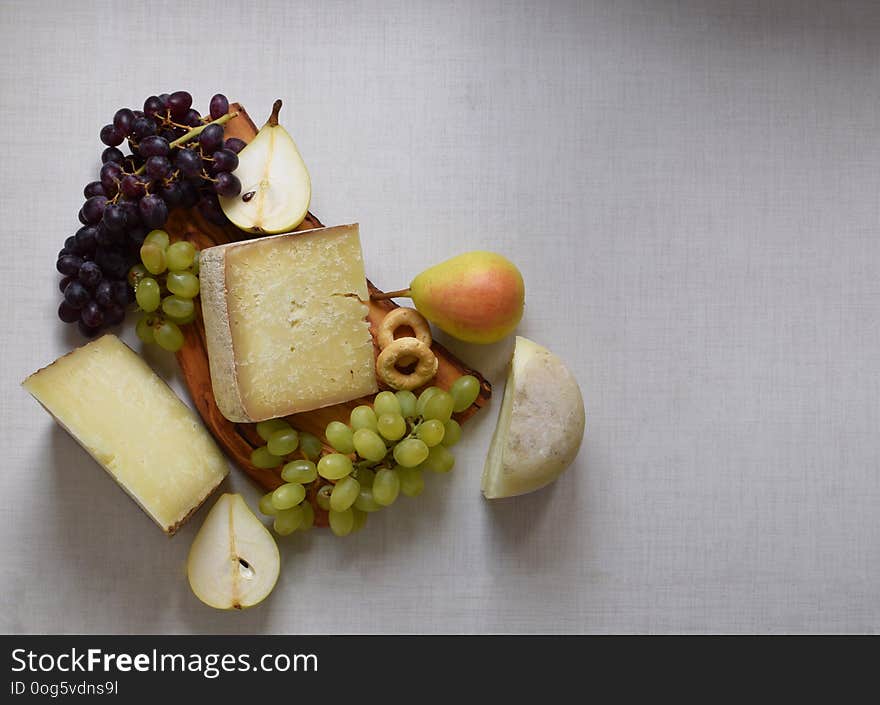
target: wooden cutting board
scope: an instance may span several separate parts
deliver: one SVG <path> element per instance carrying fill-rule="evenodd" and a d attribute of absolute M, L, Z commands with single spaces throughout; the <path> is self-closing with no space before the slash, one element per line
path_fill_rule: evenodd
<path fill-rule="evenodd" d="M 281 484 L 280 469 L 268 470 L 255 467 L 249 460 L 253 448 L 265 444 L 256 433 L 255 424 L 233 423 L 224 418 L 216 405 L 211 384 L 204 328 L 200 308 L 196 307 L 197 317 L 193 323 L 182 327 L 185 338 L 184 346 L 177 354 L 178 363 L 193 400 L 205 423 L 219 443 L 238 466 L 268 492 Z M 197 209 L 175 209 L 165 226 L 172 240 L 188 240 L 201 250 L 216 245 L 248 238 L 248 234 L 231 225 L 217 226 L 204 219 Z M 475 403 L 463 412 L 453 415 L 461 424 L 487 403 L 491 396 L 491 386 L 482 375 L 467 366 L 436 341 L 431 347 L 439 362 L 438 374 L 431 384 L 447 389 L 460 375 L 471 374 L 481 382 L 481 392 Z M 327 424 L 333 420 L 348 422 L 350 411 L 359 404 L 371 402 L 372 396 L 349 402 L 287 417 L 294 428 L 312 433 L 320 438 L 330 450 L 323 433 Z M 226 137 L 239 137 L 247 143 L 256 135 L 257 128 L 244 109 L 235 103 L 229 110 L 240 114 L 226 123 Z M 377 328 L 386 314 L 398 306 L 389 300 L 370 300 L 368 315 L 376 354 L 379 350 L 376 340 Z M 310 212 L 297 230 L 305 230 L 324 226 Z M 326 524 L 324 512 L 316 512 L 316 524 Z M 382 292 L 368 281 L 372 297 Z M 317 483 L 309 490 L 312 498 L 318 487 Z M 369 245 L 369 233 L 365 233 L 365 246 Z"/>

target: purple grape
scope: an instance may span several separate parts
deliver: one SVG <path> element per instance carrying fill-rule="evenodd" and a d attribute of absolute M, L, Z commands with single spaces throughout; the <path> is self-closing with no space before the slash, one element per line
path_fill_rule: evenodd
<path fill-rule="evenodd" d="M 181 194 L 180 206 L 187 208 L 192 208 L 198 203 L 200 196 L 195 184 L 189 181 L 183 181 L 178 183 Z"/>
<path fill-rule="evenodd" d="M 125 214 L 126 220 L 125 230 L 129 230 L 140 225 L 140 217 L 138 203 L 138 199 L 132 200 L 124 200 L 119 202 L 118 204 Z"/>
<path fill-rule="evenodd" d="M 127 198 L 135 199 L 139 198 L 145 194 L 145 182 L 140 176 L 136 176 L 132 174 L 125 175 L 120 183 L 120 189 L 123 195 Z"/>
<path fill-rule="evenodd" d="M 159 194 L 165 202 L 169 209 L 169 210 L 174 208 L 181 204 L 183 196 L 181 189 L 180 182 L 173 181 L 160 185 L 158 189 Z"/>
<path fill-rule="evenodd" d="M 166 222 L 168 215 L 168 208 L 164 201 L 159 195 L 153 194 L 149 194 L 140 200 L 139 208 L 141 219 L 145 226 L 153 229 L 161 227 Z"/>
<path fill-rule="evenodd" d="M 198 206 L 200 212 L 206 220 L 217 225 L 223 225 L 227 223 L 227 219 L 220 206 L 216 194 L 206 194 L 199 203 Z"/>
<path fill-rule="evenodd" d="M 104 226 L 103 222 L 98 224 L 96 234 L 96 243 L 99 248 L 109 248 L 113 247 L 117 244 L 121 234 L 117 232 L 109 230 Z"/>
<path fill-rule="evenodd" d="M 214 152 L 212 156 L 213 160 L 213 168 L 215 172 L 232 172 L 237 168 L 239 161 L 237 154 L 228 149 L 222 148 Z"/>
<path fill-rule="evenodd" d="M 79 319 L 79 310 L 69 305 L 66 301 L 62 301 L 58 309 L 58 316 L 60 320 L 66 323 L 73 323 Z"/>
<path fill-rule="evenodd" d="M 201 157 L 196 151 L 189 149 L 182 149 L 177 155 L 175 161 L 175 166 L 184 176 L 193 177 L 200 175 L 203 167 L 203 163 Z"/>
<path fill-rule="evenodd" d="M 114 302 L 113 289 L 113 282 L 103 278 L 97 285 L 94 296 L 96 301 L 100 306 L 104 307 L 108 306 Z"/>
<path fill-rule="evenodd" d="M 101 223 L 108 231 L 115 232 L 120 232 L 124 230 L 126 226 L 126 216 L 125 211 L 119 204 L 108 204 L 104 211 Z"/>
<path fill-rule="evenodd" d="M 242 139 L 231 137 L 226 139 L 224 143 L 224 149 L 231 151 L 236 154 L 240 153 L 243 148 L 247 145 Z"/>
<path fill-rule="evenodd" d="M 182 135 L 177 133 L 174 129 L 170 129 L 166 128 L 161 131 L 158 136 L 159 136 L 169 143 L 169 144 Z"/>
<path fill-rule="evenodd" d="M 101 268 L 94 262 L 83 262 L 83 263 L 79 270 L 79 281 L 88 288 L 94 288 L 101 281 L 102 275 Z"/>
<path fill-rule="evenodd" d="M 114 147 L 122 143 L 124 136 L 122 132 L 116 128 L 111 123 L 103 127 L 100 132 L 100 140 L 105 144 L 111 147 Z"/>
<path fill-rule="evenodd" d="M 130 173 L 134 173 L 143 165 L 144 161 L 140 156 L 134 154 L 126 156 L 123 164 L 124 171 Z"/>
<path fill-rule="evenodd" d="M 80 223 L 84 225 L 88 225 L 90 224 L 88 220 L 86 218 L 83 210 L 82 207 L 78 213 L 78 219 Z"/>
<path fill-rule="evenodd" d="M 124 160 L 124 155 L 121 150 L 116 147 L 108 147 L 103 150 L 101 157 L 102 164 L 106 163 L 110 161 L 122 164 Z"/>
<path fill-rule="evenodd" d="M 74 278 L 70 276 L 64 276 L 59 282 L 59 288 L 62 294 L 63 294 L 66 287 Z"/>
<path fill-rule="evenodd" d="M 64 292 L 64 300 L 72 307 L 78 309 L 82 308 L 90 299 L 89 292 L 81 282 L 74 280 L 69 283 Z"/>
<path fill-rule="evenodd" d="M 157 130 L 155 122 L 147 116 L 136 118 L 132 124 L 132 136 L 139 140 L 156 134 Z"/>
<path fill-rule="evenodd" d="M 64 249 L 71 253 L 76 254 L 76 245 L 75 236 L 70 236 L 65 239 L 64 245 Z"/>
<path fill-rule="evenodd" d="M 192 106 L 192 97 L 187 91 L 175 91 L 167 98 L 167 105 L 170 110 L 173 117 L 177 119 L 184 117 Z"/>
<path fill-rule="evenodd" d="M 103 323 L 104 318 L 100 306 L 94 301 L 88 301 L 82 308 L 80 314 L 81 321 L 87 326 L 91 328 L 99 328 Z"/>
<path fill-rule="evenodd" d="M 149 231 L 140 225 L 129 230 L 128 235 L 129 241 L 138 248 L 142 245 Z"/>
<path fill-rule="evenodd" d="M 114 326 L 122 323 L 125 317 L 125 309 L 119 305 L 114 303 L 104 307 L 103 318 L 104 316 L 104 324 L 110 326 Z"/>
<path fill-rule="evenodd" d="M 133 111 L 127 108 L 120 108 L 115 114 L 113 120 L 113 124 L 115 128 L 125 135 L 129 134 L 133 122 L 135 118 Z"/>
<path fill-rule="evenodd" d="M 97 226 L 84 226 L 78 230 L 74 237 L 76 241 L 76 251 L 84 254 L 88 254 L 93 252 L 97 244 L 96 236 L 97 236 Z"/>
<path fill-rule="evenodd" d="M 229 102 L 226 96 L 218 93 L 211 98 L 210 105 L 210 116 L 213 121 L 228 113 L 229 109 Z"/>
<path fill-rule="evenodd" d="M 102 269 L 107 277 L 113 279 L 123 279 L 127 274 L 129 267 L 127 259 L 120 253 L 112 250 L 101 250 L 96 253 L 95 260 Z"/>
<path fill-rule="evenodd" d="M 154 179 L 163 179 L 170 173 L 172 169 L 171 163 L 166 156 L 150 156 L 146 162 L 146 173 Z"/>
<path fill-rule="evenodd" d="M 161 136 L 155 135 L 144 138 L 139 144 L 138 151 L 142 157 L 147 158 L 154 156 L 167 156 L 169 152 L 169 142 Z"/>
<path fill-rule="evenodd" d="M 117 280 L 112 282 L 112 292 L 115 303 L 121 306 L 125 306 L 129 301 L 129 287 L 126 281 Z"/>
<path fill-rule="evenodd" d="M 93 181 L 86 185 L 83 192 L 85 198 L 99 195 L 104 196 L 106 195 L 103 187 L 100 181 Z"/>
<path fill-rule="evenodd" d="M 223 143 L 224 133 L 224 129 L 222 125 L 214 124 L 210 124 L 198 135 L 198 142 L 203 154 L 209 154 L 215 151 L 221 147 Z"/>
<path fill-rule="evenodd" d="M 82 320 L 78 320 L 78 329 L 83 336 L 89 338 L 93 338 L 97 336 L 100 332 L 100 327 L 90 327 L 85 324 Z"/>
<path fill-rule="evenodd" d="M 238 195 L 241 191 L 241 184 L 238 178 L 234 175 L 227 172 L 222 172 L 216 175 L 216 180 L 214 184 L 214 190 L 219 195 L 227 197 L 233 197 Z"/>
<path fill-rule="evenodd" d="M 203 124 L 201 116 L 199 112 L 194 109 L 190 109 L 182 119 L 181 117 L 181 122 L 189 127 L 197 127 Z"/>
<path fill-rule="evenodd" d="M 107 162 L 101 167 L 100 174 L 100 180 L 106 193 L 112 192 L 115 194 L 118 188 L 118 183 L 124 175 L 123 166 L 114 162 Z"/>
<path fill-rule="evenodd" d="M 82 212 L 86 225 L 92 225 L 98 223 L 101 219 L 108 200 L 105 196 L 92 196 L 86 200 L 82 208 Z"/>
<path fill-rule="evenodd" d="M 170 97 L 168 93 L 163 93 L 158 96 L 158 97 L 161 102 L 163 106 L 167 108 L 168 101 L 169 97 Z"/>
<path fill-rule="evenodd" d="M 157 96 L 150 96 L 145 100 L 143 108 L 144 115 L 150 118 L 154 118 L 158 115 L 164 115 L 165 107 L 162 100 Z"/>

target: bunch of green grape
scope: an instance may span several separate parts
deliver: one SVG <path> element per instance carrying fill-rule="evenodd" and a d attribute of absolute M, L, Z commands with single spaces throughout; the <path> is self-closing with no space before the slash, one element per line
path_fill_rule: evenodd
<path fill-rule="evenodd" d="M 175 352 L 183 346 L 184 338 L 179 326 L 193 322 L 195 315 L 195 305 L 193 300 L 199 293 L 199 265 L 198 250 L 188 241 L 179 241 L 171 244 L 167 232 L 153 229 L 146 237 L 140 251 L 141 263 L 133 266 L 128 273 L 129 282 L 134 289 L 136 302 L 144 314 L 137 323 L 136 333 L 143 342 L 149 344 L 155 343 L 167 351 Z"/>
<path fill-rule="evenodd" d="M 480 390 L 479 380 L 469 375 L 457 378 L 448 392 L 436 387 L 429 387 L 417 397 L 411 391 L 379 392 L 372 405 L 362 405 L 353 409 L 348 424 L 334 420 L 326 426 L 325 437 L 335 452 L 322 455 L 315 464 L 316 457 L 288 462 L 280 473 L 286 483 L 262 498 L 260 508 L 262 512 L 275 517 L 275 531 L 280 534 L 287 534 L 314 522 L 314 509 L 307 500 L 306 484 L 320 483 L 314 500 L 321 509 L 327 511 L 330 529 L 338 536 L 345 536 L 364 527 L 368 514 L 392 505 L 400 494 L 410 497 L 420 496 L 424 489 L 423 470 L 446 474 L 453 468 L 455 461 L 450 449 L 461 438 L 461 427 L 450 415 L 466 410 L 476 399 Z M 281 455 L 291 447 L 290 431 L 277 430 L 267 438 L 258 426 L 258 433 L 269 442 L 253 452 L 251 459 L 257 467 L 269 468 L 278 467 L 282 462 Z"/>

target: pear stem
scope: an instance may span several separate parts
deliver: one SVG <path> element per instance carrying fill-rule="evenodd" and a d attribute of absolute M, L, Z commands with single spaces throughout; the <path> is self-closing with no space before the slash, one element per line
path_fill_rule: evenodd
<path fill-rule="evenodd" d="M 268 125 L 273 127 L 278 125 L 278 115 L 282 106 L 282 102 L 281 99 L 278 99 L 274 102 L 272 112 L 267 122 Z"/>
<path fill-rule="evenodd" d="M 208 125 L 218 124 L 222 125 L 240 114 L 236 110 L 206 124 L 193 128 L 183 135 L 169 143 L 169 150 L 177 147 L 191 140 L 202 132 Z M 134 172 L 137 176 L 145 171 L 146 163 Z"/>
<path fill-rule="evenodd" d="M 370 299 L 377 300 L 384 300 L 401 297 L 409 298 L 411 293 L 411 289 L 410 288 L 388 292 L 372 295 Z"/>

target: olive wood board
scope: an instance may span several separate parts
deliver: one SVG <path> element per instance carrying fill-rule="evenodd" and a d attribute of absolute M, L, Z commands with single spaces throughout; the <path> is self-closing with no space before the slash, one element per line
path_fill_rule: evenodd
<path fill-rule="evenodd" d="M 196 320 L 190 325 L 182 326 L 185 342 L 177 357 L 181 371 L 194 403 L 209 430 L 232 460 L 267 492 L 283 484 L 279 469 L 259 469 L 250 462 L 250 455 L 254 448 L 264 444 L 256 432 L 256 424 L 232 422 L 223 417 L 215 402 L 210 375 L 204 327 L 200 307 L 196 306 Z M 220 227 L 208 221 L 194 208 L 174 210 L 171 214 L 165 227 L 172 240 L 189 240 L 200 250 L 213 246 L 255 237 L 229 224 Z M 473 406 L 452 416 L 462 424 L 490 400 L 492 387 L 480 373 L 468 367 L 444 347 L 435 341 L 431 347 L 439 362 L 437 375 L 429 384 L 446 389 L 460 376 L 470 373 L 480 381 L 480 393 Z M 350 412 L 355 406 L 373 401 L 371 396 L 286 417 L 294 428 L 312 433 L 322 440 L 326 450 L 331 450 L 324 435 L 325 426 L 334 419 L 348 423 Z M 237 137 L 248 143 L 257 134 L 257 128 L 241 105 L 233 104 L 229 110 L 239 114 L 226 123 L 226 137 Z M 376 339 L 378 327 L 387 312 L 397 307 L 392 300 L 370 300 L 368 314 L 375 352 L 380 352 Z M 325 227 L 310 211 L 297 231 Z M 316 525 L 326 525 L 326 514 L 316 507 Z M 371 297 L 383 293 L 367 280 Z M 310 490 L 310 498 L 314 506 L 314 494 L 320 485 L 316 481 Z M 302 457 L 298 450 L 288 458 Z M 386 388 L 379 379 L 380 390 Z"/>

